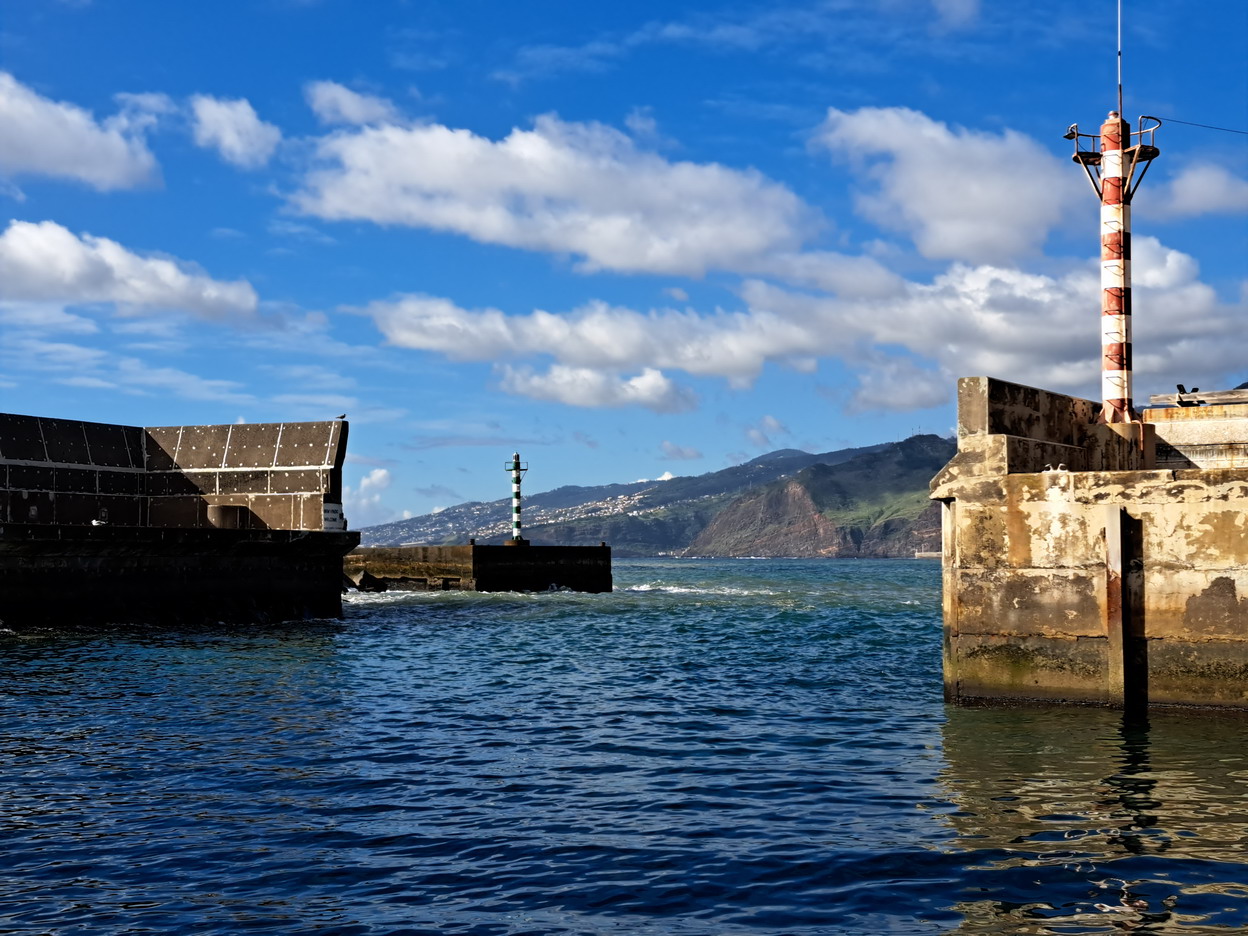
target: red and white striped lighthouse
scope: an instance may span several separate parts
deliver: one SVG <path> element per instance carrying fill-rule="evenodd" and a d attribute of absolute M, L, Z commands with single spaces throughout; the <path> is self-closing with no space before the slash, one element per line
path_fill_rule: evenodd
<path fill-rule="evenodd" d="M 1131 210 L 1132 197 L 1150 163 L 1159 153 L 1153 143 L 1153 133 L 1161 123 L 1154 117 L 1141 117 L 1139 130 L 1133 133 L 1118 110 L 1110 112 L 1098 135 L 1081 134 L 1073 124 L 1065 137 L 1076 141 L 1074 160 L 1083 166 L 1100 201 L 1101 265 L 1101 374 L 1102 411 L 1099 420 L 1103 424 L 1139 422 L 1133 407 L 1132 379 Z M 1099 140 L 1099 150 L 1079 148 L 1080 139 Z"/>
<path fill-rule="evenodd" d="M 1101 164 L 1101 272 L 1102 422 L 1113 423 L 1137 421 L 1132 404 L 1130 206 L 1123 143 L 1130 140 L 1130 128 L 1117 111 L 1111 111 L 1100 132 Z"/>

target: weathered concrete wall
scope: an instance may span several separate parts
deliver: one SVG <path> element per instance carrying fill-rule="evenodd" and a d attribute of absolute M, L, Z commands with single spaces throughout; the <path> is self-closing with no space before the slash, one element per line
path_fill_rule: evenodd
<path fill-rule="evenodd" d="M 1141 418 L 1157 428 L 1157 467 L 1178 469 L 1199 468 L 1207 469 L 1248 467 L 1248 422 L 1242 405 L 1162 408 L 1144 411 Z"/>
<path fill-rule="evenodd" d="M 471 545 L 450 546 L 358 547 L 343 558 L 343 573 L 358 585 L 363 573 L 382 580 L 387 588 L 418 590 L 476 590 L 473 554 L 475 547 Z"/>
<path fill-rule="evenodd" d="M 339 616 L 341 612 L 341 559 L 358 541 L 358 532 L 187 530 L 142 528 L 5 524 L 0 539 L 0 620 L 6 628 L 78 626 L 105 623 L 141 624 L 259 622 Z"/>
<path fill-rule="evenodd" d="M 143 428 L 0 413 L 0 522 L 86 526 L 97 520 L 116 526 L 308 530 L 341 529 L 342 466 L 346 450 L 347 424 L 341 421 Z"/>
<path fill-rule="evenodd" d="M 1179 438 L 1184 422 L 1181 415 L 1134 428 L 1081 425 L 1096 412 L 1093 403 L 974 377 L 959 383 L 959 453 L 932 483 L 932 496 L 943 501 L 945 658 L 946 689 L 950 698 L 1034 698 L 1119 704 L 1140 701 L 1248 707 L 1248 468 L 1149 469 L 1154 438 Z M 1231 447 L 1248 435 L 1248 410 L 1218 416 L 1238 431 L 1203 435 L 1210 459 L 1218 437 Z M 1089 463 L 1131 465 L 1133 469 L 1089 470 Z"/>
<path fill-rule="evenodd" d="M 612 590 L 611 547 L 507 545 L 473 545 L 451 546 L 361 547 L 346 556 L 343 563 L 344 575 L 359 585 L 365 574 L 381 581 L 384 587 L 403 589 L 452 589 L 486 591 L 542 591 L 561 588 L 585 592 L 608 592 Z"/>
<path fill-rule="evenodd" d="M 340 615 L 341 557 L 359 541 L 341 520 L 341 476 L 348 427 L 342 422 L 141 428 L 0 413 L 0 619 L 6 626 L 75 624 L 96 621 L 245 621 Z"/>

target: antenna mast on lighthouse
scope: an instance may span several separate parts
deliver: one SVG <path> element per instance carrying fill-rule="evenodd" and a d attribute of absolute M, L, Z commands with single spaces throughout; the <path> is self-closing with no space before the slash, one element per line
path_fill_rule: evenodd
<path fill-rule="evenodd" d="M 1133 408 L 1131 334 L 1131 201 L 1152 160 L 1160 154 L 1154 143 L 1154 133 L 1162 122 L 1155 117 L 1141 116 L 1135 133 L 1122 117 L 1122 7 L 1118 1 L 1117 109 L 1110 111 L 1098 134 L 1081 134 L 1076 123 L 1070 126 L 1064 138 L 1075 141 L 1074 161 L 1082 166 L 1100 202 L 1101 258 L 1101 286 L 1102 408 L 1099 423 L 1132 423 L 1140 421 Z M 1083 140 L 1089 141 L 1088 150 L 1081 147 Z"/>

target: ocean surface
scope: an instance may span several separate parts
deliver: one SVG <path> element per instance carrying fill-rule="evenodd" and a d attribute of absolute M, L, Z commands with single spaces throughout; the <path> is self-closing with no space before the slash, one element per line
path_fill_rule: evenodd
<path fill-rule="evenodd" d="M 615 593 L 601 595 L 422 593 L 347 596 L 344 619 L 260 628 L 154 632 L 131 626 L 0 635 L 0 934 L 674 934 L 1248 934 L 1248 717 L 1155 712 L 1146 725 L 1124 724 L 1121 714 L 1088 708 L 948 708 L 941 701 L 939 563 L 930 561 L 617 560 Z"/>

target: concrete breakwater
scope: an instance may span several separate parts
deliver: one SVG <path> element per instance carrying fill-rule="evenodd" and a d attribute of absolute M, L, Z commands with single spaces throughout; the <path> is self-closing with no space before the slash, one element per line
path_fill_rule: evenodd
<path fill-rule="evenodd" d="M 341 614 L 341 556 L 358 543 L 358 533 L 347 532 L 340 501 L 348 424 L 341 421 L 144 428 L 0 413 L 0 621 L 9 626 L 108 621 L 219 621 L 269 620 Z"/>
<path fill-rule="evenodd" d="M 609 546 L 535 546 L 524 542 L 519 544 L 382 547 L 361 547 L 348 554 L 343 561 L 344 575 L 361 590 L 389 590 L 541 591 L 559 589 L 594 593 L 612 591 L 611 550 Z"/>
<path fill-rule="evenodd" d="M 1211 406 L 1145 410 L 1137 423 L 1096 424 L 1097 403 L 984 377 L 958 381 L 958 453 L 931 483 L 931 496 L 942 503 L 945 691 L 949 700 L 1034 699 L 1123 705 L 1186 704 L 1248 709 L 1248 457 L 1248 406 Z"/>

